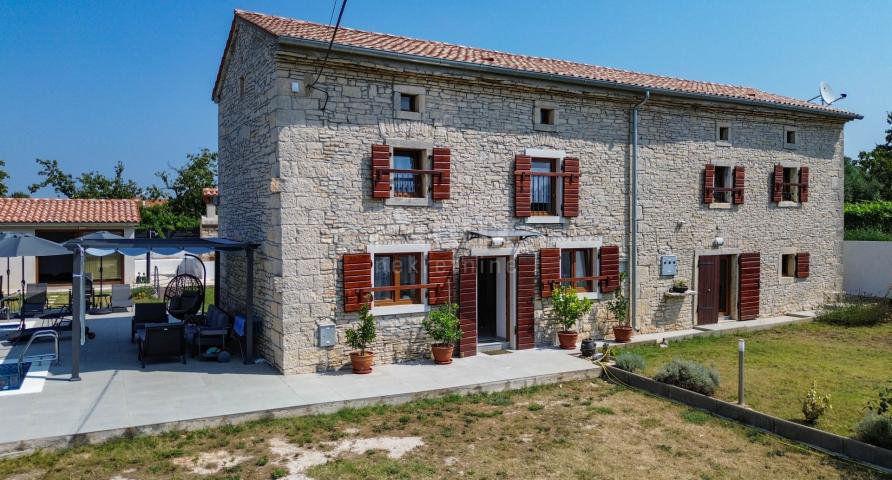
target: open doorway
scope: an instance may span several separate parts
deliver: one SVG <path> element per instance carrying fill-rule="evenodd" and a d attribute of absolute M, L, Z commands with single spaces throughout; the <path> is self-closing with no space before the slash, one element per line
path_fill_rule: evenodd
<path fill-rule="evenodd" d="M 697 272 L 697 325 L 718 323 L 718 321 L 731 320 L 737 317 L 737 273 L 735 255 L 706 255 L 699 257 Z"/>
<path fill-rule="evenodd" d="M 509 280 L 507 272 L 507 257 L 482 257 L 478 259 L 477 282 L 477 320 L 478 346 L 492 343 L 494 347 L 508 348 L 509 342 L 509 314 L 508 310 Z"/>

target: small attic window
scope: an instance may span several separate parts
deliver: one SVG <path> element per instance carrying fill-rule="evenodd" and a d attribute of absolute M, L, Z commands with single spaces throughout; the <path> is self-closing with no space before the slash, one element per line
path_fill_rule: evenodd
<path fill-rule="evenodd" d="M 540 108 L 540 124 L 545 125 L 554 125 L 555 110 L 550 108 Z"/>
<path fill-rule="evenodd" d="M 798 144 L 798 132 L 796 127 L 788 126 L 784 126 L 784 147 L 789 149 L 793 149 L 797 148 Z"/>
<path fill-rule="evenodd" d="M 723 146 L 731 146 L 731 127 L 729 123 L 725 122 L 716 122 L 716 141 L 718 145 Z"/>

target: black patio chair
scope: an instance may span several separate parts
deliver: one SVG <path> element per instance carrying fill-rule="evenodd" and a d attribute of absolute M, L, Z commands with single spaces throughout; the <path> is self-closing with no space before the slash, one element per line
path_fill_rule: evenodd
<path fill-rule="evenodd" d="M 48 305 L 47 288 L 47 284 L 42 283 L 40 284 L 30 284 L 27 286 L 23 304 L 21 308 L 21 314 L 22 318 L 37 318 L 43 315 L 46 311 Z"/>
<path fill-rule="evenodd" d="M 167 323 L 169 322 L 165 303 L 137 303 L 134 308 L 134 314 L 131 321 L 131 344 L 135 341 L 137 330 L 141 328 L 146 324 L 153 323 Z"/>
<path fill-rule="evenodd" d="M 131 307 L 133 307 L 132 294 L 130 285 L 123 285 L 113 284 L 111 290 L 110 308 L 114 311 L 126 311 Z"/>
<path fill-rule="evenodd" d="M 217 347 L 223 350 L 227 349 L 233 321 L 232 317 L 220 308 L 212 304 L 208 309 L 206 314 L 186 315 L 186 341 L 190 347 L 190 352 L 194 357 L 196 353 L 203 356 L 205 351 L 209 347 Z"/>
<path fill-rule="evenodd" d="M 179 357 L 183 364 L 186 364 L 184 331 L 185 323 L 146 323 L 137 333 L 139 349 L 138 358 L 142 363 L 142 367 L 145 368 L 147 358 L 168 358 Z"/>

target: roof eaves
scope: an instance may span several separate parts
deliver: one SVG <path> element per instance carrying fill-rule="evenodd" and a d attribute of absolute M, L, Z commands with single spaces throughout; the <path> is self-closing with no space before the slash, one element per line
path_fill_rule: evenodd
<path fill-rule="evenodd" d="M 518 69 L 431 57 L 344 44 L 335 43 L 331 47 L 333 51 L 370 57 L 399 60 L 418 63 L 456 68 L 466 70 L 499 74 L 517 77 L 528 78 L 580 85 L 592 86 L 641 93 L 648 91 L 654 94 L 691 99 L 721 102 L 827 116 L 849 120 L 859 120 L 864 117 L 858 114 L 841 110 L 833 110 L 800 106 L 760 100 L 753 100 L 723 95 L 714 95 L 610 81 Z M 330 43 L 321 41 L 289 36 L 277 35 L 277 40 L 280 44 L 320 49 L 327 49 Z"/>

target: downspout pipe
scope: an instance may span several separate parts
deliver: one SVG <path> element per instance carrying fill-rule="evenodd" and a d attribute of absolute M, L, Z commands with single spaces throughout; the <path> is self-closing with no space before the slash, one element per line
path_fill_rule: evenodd
<path fill-rule="evenodd" d="M 637 332 L 638 274 L 637 270 L 638 204 L 638 139 L 639 109 L 650 99 L 650 90 L 645 90 L 643 99 L 632 107 L 631 112 L 631 156 L 629 178 L 630 178 L 629 199 L 629 250 L 628 254 L 629 290 L 629 310 L 630 326 Z"/>

